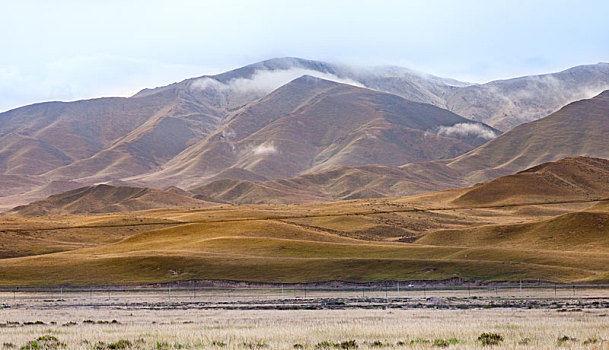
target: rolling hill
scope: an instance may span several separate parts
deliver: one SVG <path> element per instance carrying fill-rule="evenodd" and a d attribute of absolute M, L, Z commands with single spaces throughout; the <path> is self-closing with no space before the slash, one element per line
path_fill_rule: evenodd
<path fill-rule="evenodd" d="M 473 228 L 452 230 L 440 230 L 428 233 L 416 241 L 417 244 L 440 246 L 457 246 L 470 247 L 491 246 L 499 248 L 509 248 L 516 249 L 520 248 L 562 251 L 571 251 L 606 252 L 609 247 L 609 213 L 599 213 L 584 211 L 562 215 L 534 223 L 502 225 L 492 225 Z"/>
<path fill-rule="evenodd" d="M 609 259 L 607 255 L 609 220 L 606 203 L 593 200 L 555 203 L 517 203 L 495 206 L 473 204 L 465 205 L 454 200 L 472 192 L 472 187 L 409 197 L 358 200 L 300 205 L 254 205 L 159 209 L 122 214 L 68 215 L 57 217 L 0 217 L 5 231 L 0 240 L 0 285 L 73 285 L 151 283 L 203 279 L 221 279 L 262 282 L 310 282 L 336 280 L 359 282 L 386 280 L 439 280 L 455 278 L 472 281 L 500 281 L 537 280 L 561 282 L 588 282 L 602 280 L 608 273 Z M 573 169 L 580 166 L 604 168 L 608 161 L 577 158 L 541 166 L 528 172 L 535 174 L 557 173 L 559 169 Z M 601 188 L 605 177 L 575 177 L 570 180 L 578 188 Z M 537 177 L 524 176 L 521 180 L 524 198 L 529 189 L 534 196 Z M 101 232 L 113 232 L 112 236 L 100 239 Z"/>
<path fill-rule="evenodd" d="M 609 198 L 609 160 L 604 159 L 581 157 L 563 159 L 556 162 L 545 163 L 523 171 L 513 175 L 501 177 L 492 181 L 475 186 L 462 195 L 453 202 L 460 205 L 504 204 L 567 201 Z"/>

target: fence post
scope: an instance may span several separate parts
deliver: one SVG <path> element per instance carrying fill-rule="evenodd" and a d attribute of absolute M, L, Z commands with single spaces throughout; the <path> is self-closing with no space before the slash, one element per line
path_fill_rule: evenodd
<path fill-rule="evenodd" d="M 522 296 L 522 280 L 520 280 L 519 288 L 519 292 L 521 298 Z"/>
<path fill-rule="evenodd" d="M 555 282 L 554 287 L 554 294 L 556 298 L 557 295 L 557 285 Z"/>
<path fill-rule="evenodd" d="M 169 285 L 168 290 L 168 299 L 171 299 L 171 288 Z"/>
<path fill-rule="evenodd" d="M 60 301 L 63 301 L 63 287 L 61 287 L 60 290 Z"/>
<path fill-rule="evenodd" d="M 397 296 L 399 299 L 400 295 L 400 288 L 399 281 L 397 281 Z"/>

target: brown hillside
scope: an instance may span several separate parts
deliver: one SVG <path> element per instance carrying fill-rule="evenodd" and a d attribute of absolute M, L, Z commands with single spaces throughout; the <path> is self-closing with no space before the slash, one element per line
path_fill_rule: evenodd
<path fill-rule="evenodd" d="M 449 158 L 467 151 L 488 140 L 474 135 L 446 135 L 438 133 L 439 127 L 471 122 L 453 113 L 430 105 L 408 101 L 395 95 L 328 81 L 308 76 L 303 76 L 278 89 L 259 101 L 239 111 L 218 131 L 203 141 L 189 148 L 166 164 L 163 170 L 132 179 L 148 185 L 161 186 L 173 184 L 183 187 L 192 187 L 207 182 L 228 168 L 240 168 L 269 179 L 287 178 L 313 171 L 318 171 L 340 166 L 352 166 L 372 164 L 395 166 L 410 162 Z M 477 126 L 491 133 L 497 132 L 481 124 Z"/>
<path fill-rule="evenodd" d="M 609 94 L 608 90 L 591 99 L 571 103 L 555 113 L 536 121 L 521 125 L 505 133 L 488 143 L 474 150 L 445 163 L 449 167 L 465 174 L 469 180 L 476 182 L 487 181 L 491 179 L 517 172 L 546 162 L 550 162 L 569 157 L 582 156 L 605 158 L 609 158 Z"/>
<path fill-rule="evenodd" d="M 467 86 L 456 90 L 446 99 L 446 107 L 462 116 L 483 122 L 503 131 L 507 131 L 521 124 L 533 121 L 546 116 L 574 101 L 591 98 L 602 91 L 609 89 L 609 63 L 598 63 L 598 64 L 573 67 L 562 72 L 494 81 L 484 84 Z"/>
<path fill-rule="evenodd" d="M 104 213 L 143 210 L 157 208 L 180 207 L 199 207 L 212 205 L 212 203 L 196 199 L 171 191 L 164 191 L 154 189 L 104 185 L 85 187 L 51 196 L 46 199 L 12 209 L 9 213 L 28 216 L 39 215 L 75 214 L 80 213 Z"/>
<path fill-rule="evenodd" d="M 452 181 L 457 184 L 455 172 L 445 174 L 436 180 L 428 178 L 423 174 L 419 174 L 394 167 L 368 165 L 360 167 L 340 167 L 303 175 L 294 178 L 261 182 L 252 182 L 240 180 L 223 180 L 215 181 L 203 186 L 189 190 L 196 194 L 215 199 L 237 204 L 258 203 L 300 203 L 329 201 L 409 195 L 416 193 L 430 192 L 445 186 L 446 181 Z"/>
<path fill-rule="evenodd" d="M 609 90 L 591 99 L 576 102 L 545 118 L 518 127 L 459 157 L 448 160 L 409 163 L 398 168 L 374 166 L 340 167 L 307 174 L 289 179 L 253 183 L 248 186 L 275 190 L 274 197 L 266 197 L 259 192 L 245 191 L 241 193 L 231 192 L 230 198 L 213 191 L 216 185 L 198 190 L 234 203 L 263 203 L 267 200 L 277 203 L 305 202 L 324 198 L 332 200 L 388 196 L 400 196 L 466 186 L 495 179 L 531 168 L 529 172 L 508 177 L 486 184 L 479 185 L 461 199 L 462 203 L 510 203 L 510 195 L 513 201 L 558 200 L 562 195 L 566 199 L 586 198 L 606 195 L 606 161 L 601 159 L 586 159 L 579 156 L 609 158 L 609 120 Z M 577 158 L 535 168 L 540 164 L 571 157 Z"/>
<path fill-rule="evenodd" d="M 415 242 L 419 244 L 441 246 L 454 246 L 471 247 L 490 246 L 498 248 L 505 248 L 535 250 L 535 249 L 546 250 L 600 252 L 606 253 L 609 248 L 609 216 L 607 212 L 602 213 L 583 211 L 563 215 L 547 220 L 531 223 L 515 225 L 497 225 L 455 230 L 443 230 L 427 233 Z"/>
<path fill-rule="evenodd" d="M 587 200 L 597 198 L 609 198 L 609 160 L 596 158 L 577 157 L 575 158 L 568 158 L 555 162 L 545 163 L 510 176 L 505 176 L 489 182 L 477 185 L 456 199 L 454 203 L 464 205 L 529 203 L 555 201 Z"/>

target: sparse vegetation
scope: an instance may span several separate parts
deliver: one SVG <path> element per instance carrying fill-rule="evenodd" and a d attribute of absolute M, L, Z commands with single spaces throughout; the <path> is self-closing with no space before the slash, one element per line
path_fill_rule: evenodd
<path fill-rule="evenodd" d="M 268 345 L 266 341 L 264 340 L 260 340 L 258 341 L 254 341 L 244 342 L 243 341 L 242 346 L 248 349 L 262 349 L 268 347 Z"/>
<path fill-rule="evenodd" d="M 447 346 L 458 344 L 462 342 L 458 339 L 453 337 L 450 338 L 445 338 L 447 339 L 442 338 L 436 339 L 433 340 L 433 346 L 440 347 L 449 347 Z"/>
<path fill-rule="evenodd" d="M 486 346 L 499 345 L 504 339 L 502 335 L 495 333 L 482 333 L 478 338 L 477 340 L 484 346 Z"/>
<path fill-rule="evenodd" d="M 346 340 L 341 342 L 323 341 L 319 343 L 314 347 L 317 349 L 328 349 L 332 348 L 341 349 L 355 349 L 359 348 L 358 344 L 357 344 L 356 340 Z"/>
<path fill-rule="evenodd" d="M 577 339 L 569 336 L 563 335 L 557 339 L 557 344 L 560 345 L 564 345 L 571 342 L 576 342 L 579 340 Z"/>
<path fill-rule="evenodd" d="M 591 337 L 584 340 L 583 345 L 586 345 L 597 344 L 599 341 L 600 340 L 594 337 Z"/>
<path fill-rule="evenodd" d="M 30 341 L 24 345 L 19 349 L 24 350 L 54 350 L 66 347 L 66 344 L 58 340 L 58 338 L 54 336 L 50 335 L 45 335 L 39 337 L 34 340 Z"/>
<path fill-rule="evenodd" d="M 93 348 L 95 350 L 114 350 L 129 349 L 134 345 L 131 341 L 123 339 L 113 342 L 107 343 L 103 341 L 100 341 L 95 344 Z"/>

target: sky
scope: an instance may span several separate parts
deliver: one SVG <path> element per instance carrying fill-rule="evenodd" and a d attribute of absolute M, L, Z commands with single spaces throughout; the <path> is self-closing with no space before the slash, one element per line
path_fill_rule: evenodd
<path fill-rule="evenodd" d="M 129 0 L 54 1 L 0 0 L 0 111 L 38 102 L 53 100 L 72 100 L 105 96 L 129 96 L 144 88 L 164 85 L 191 77 L 218 73 L 269 58 L 287 56 L 358 65 L 398 65 L 440 76 L 478 83 L 510 77 L 559 71 L 576 65 L 609 62 L 609 1 L 513 0 L 406 1 L 372 0 L 245 1 Z"/>

